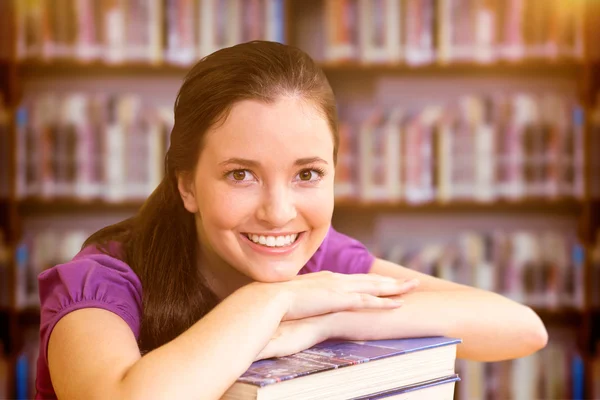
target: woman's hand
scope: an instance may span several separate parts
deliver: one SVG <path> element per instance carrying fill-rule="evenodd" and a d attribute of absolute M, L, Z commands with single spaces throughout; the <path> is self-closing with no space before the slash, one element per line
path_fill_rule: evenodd
<path fill-rule="evenodd" d="M 329 338 L 328 331 L 328 315 L 319 316 L 295 320 L 281 322 L 276 332 L 264 348 L 257 356 L 255 361 L 268 358 L 281 357 L 297 353 L 313 346 Z"/>
<path fill-rule="evenodd" d="M 406 281 L 372 274 L 355 274 L 349 275 L 324 271 L 299 276 L 289 281 L 274 283 L 252 283 L 258 290 L 270 291 L 274 295 L 287 300 L 287 311 L 281 321 L 297 320 L 342 311 L 362 309 L 392 309 L 402 306 L 402 301 L 398 299 L 388 298 L 388 296 L 397 296 L 409 292 L 418 285 L 418 280 L 414 279 Z"/>

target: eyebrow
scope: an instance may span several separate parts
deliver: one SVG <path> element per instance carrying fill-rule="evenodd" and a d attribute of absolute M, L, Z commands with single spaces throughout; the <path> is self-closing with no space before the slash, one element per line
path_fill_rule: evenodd
<path fill-rule="evenodd" d="M 252 167 L 256 167 L 260 165 L 260 162 L 253 160 L 246 159 L 240 158 L 230 158 L 218 164 L 220 165 L 237 164 Z M 325 160 L 319 157 L 309 157 L 307 158 L 303 158 L 297 159 L 293 164 L 297 166 L 301 166 L 309 164 L 320 163 L 329 164 Z"/>

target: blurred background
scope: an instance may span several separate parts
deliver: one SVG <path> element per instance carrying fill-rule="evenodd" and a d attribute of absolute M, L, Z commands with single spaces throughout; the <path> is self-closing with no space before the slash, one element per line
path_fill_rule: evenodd
<path fill-rule="evenodd" d="M 340 231 L 362 240 L 376 255 L 429 274 L 494 291 L 533 307 L 549 326 L 550 342 L 546 349 L 530 357 L 502 363 L 459 362 L 460 382 L 456 399 L 600 399 L 600 116 L 600 0 L 0 0 L 0 398 L 32 398 L 38 347 L 39 307 L 36 276 L 46 268 L 72 259 L 89 233 L 132 215 L 161 180 L 164 154 L 168 146 L 175 97 L 188 68 L 202 57 L 222 47 L 259 38 L 297 45 L 315 58 L 326 72 L 338 100 L 341 142 L 336 178 L 336 207 L 333 224 Z"/>

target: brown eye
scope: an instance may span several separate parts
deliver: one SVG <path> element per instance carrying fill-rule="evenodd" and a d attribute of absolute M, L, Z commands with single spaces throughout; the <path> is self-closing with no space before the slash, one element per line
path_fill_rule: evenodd
<path fill-rule="evenodd" d="M 233 175 L 234 180 L 241 181 L 243 181 L 246 177 L 246 171 L 244 170 L 237 170 L 232 172 L 232 177 Z"/>
<path fill-rule="evenodd" d="M 299 176 L 300 180 L 305 181 L 310 181 L 312 177 L 312 171 L 308 170 L 303 170 L 305 171 L 300 172 Z"/>

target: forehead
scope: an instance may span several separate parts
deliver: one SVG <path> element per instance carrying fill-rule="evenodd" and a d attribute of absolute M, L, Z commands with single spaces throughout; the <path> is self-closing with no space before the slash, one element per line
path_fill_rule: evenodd
<path fill-rule="evenodd" d="M 298 158 L 318 156 L 328 161 L 333 160 L 333 136 L 326 119 L 313 105 L 298 97 L 283 97 L 274 103 L 268 104 L 254 100 L 246 100 L 239 102 L 234 105 L 225 121 L 217 125 L 206 134 L 203 155 L 220 161 L 224 158 L 239 157 L 253 159 L 262 163 L 270 161 L 278 163 L 291 162 Z"/>

